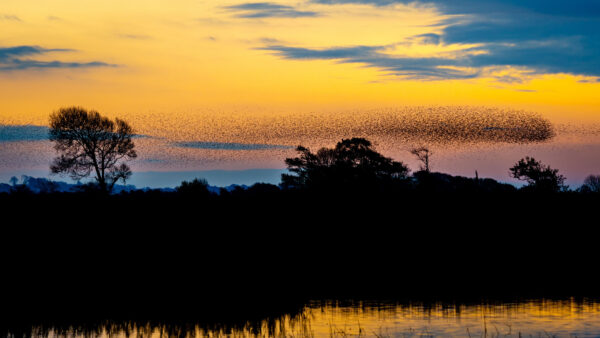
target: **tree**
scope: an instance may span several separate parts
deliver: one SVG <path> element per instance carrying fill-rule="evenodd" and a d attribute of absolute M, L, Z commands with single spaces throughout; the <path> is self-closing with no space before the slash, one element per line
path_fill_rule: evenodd
<path fill-rule="evenodd" d="M 190 182 L 186 181 L 183 181 L 180 186 L 176 187 L 176 191 L 183 196 L 205 197 L 210 196 L 211 194 L 208 183 L 205 179 L 200 179 L 196 178 Z"/>
<path fill-rule="evenodd" d="M 410 150 L 411 154 L 415 155 L 417 158 L 422 164 L 420 168 L 421 170 L 426 172 L 429 173 L 430 171 L 429 158 L 432 153 L 430 151 L 427 147 L 422 147 L 418 148 L 414 148 Z"/>
<path fill-rule="evenodd" d="M 403 163 L 394 161 L 390 158 L 385 157 L 373 149 L 371 142 L 363 138 L 353 138 L 351 139 L 344 139 L 333 148 L 322 148 L 315 153 L 302 146 L 298 146 L 296 150 L 300 156 L 293 158 L 287 158 L 285 162 L 291 174 L 282 174 L 282 185 L 288 188 L 292 187 L 303 188 L 321 188 L 344 189 L 350 187 L 374 188 L 382 183 L 404 178 L 408 175 L 409 169 Z"/>
<path fill-rule="evenodd" d="M 584 184 L 581 188 L 581 191 L 589 192 L 600 193 L 600 175 L 590 175 L 584 180 Z"/>
<path fill-rule="evenodd" d="M 514 166 L 509 169 L 512 177 L 527 182 L 530 188 L 538 191 L 557 192 L 566 189 L 565 184 L 564 186 L 565 177 L 558 173 L 558 169 L 553 169 L 548 166 L 543 164 L 532 157 L 526 157 L 518 161 Z"/>
<path fill-rule="evenodd" d="M 94 173 L 96 182 L 101 190 L 105 192 L 110 192 L 118 180 L 125 182 L 132 174 L 130 168 L 123 162 L 137 157 L 132 139 L 134 135 L 133 130 L 126 122 L 118 118 L 113 121 L 95 111 L 88 111 L 79 107 L 70 107 L 61 109 L 50 116 L 50 127 L 49 138 L 54 144 L 54 148 L 61 155 L 54 159 L 51 165 L 51 172 L 55 174 L 66 174 L 75 180 L 87 177 Z"/>
<path fill-rule="evenodd" d="M 19 181 L 17 177 L 13 176 L 12 176 L 9 181 L 14 188 L 17 185 L 18 181 Z"/>

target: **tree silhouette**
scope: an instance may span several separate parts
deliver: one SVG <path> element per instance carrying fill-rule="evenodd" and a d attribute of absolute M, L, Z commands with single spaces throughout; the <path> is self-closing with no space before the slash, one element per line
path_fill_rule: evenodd
<path fill-rule="evenodd" d="M 429 173 L 430 169 L 429 158 L 431 154 L 430 150 L 426 147 L 422 147 L 418 148 L 414 148 L 410 150 L 411 154 L 415 155 L 417 158 L 422 164 L 420 168 L 421 170 L 426 172 Z"/>
<path fill-rule="evenodd" d="M 100 189 L 105 192 L 110 192 L 118 180 L 126 181 L 132 174 L 130 168 L 122 161 L 132 159 L 137 157 L 132 139 L 133 130 L 126 122 L 117 118 L 114 122 L 95 111 L 88 111 L 79 107 L 70 107 L 61 109 L 50 116 L 50 125 L 49 140 L 55 143 L 54 148 L 61 155 L 55 158 L 50 168 L 53 174 L 67 174 L 75 180 L 90 176 L 93 171 L 97 183 Z"/>
<path fill-rule="evenodd" d="M 542 191 L 549 191 L 556 192 L 566 188 L 564 185 L 565 177 L 558 173 L 558 169 L 553 169 L 548 166 L 543 164 L 532 157 L 526 157 L 518 161 L 514 166 L 509 169 L 511 176 L 519 180 L 526 181 L 531 189 Z"/>
<path fill-rule="evenodd" d="M 190 182 L 186 181 L 183 181 L 180 186 L 177 187 L 176 190 L 178 193 L 186 196 L 203 196 L 205 197 L 210 195 L 210 192 L 208 188 L 208 182 L 204 179 L 200 179 L 196 178 Z"/>
<path fill-rule="evenodd" d="M 14 188 L 16 186 L 18 182 L 18 178 L 14 176 L 12 176 L 9 181 Z"/>
<path fill-rule="evenodd" d="M 599 193 L 600 191 L 600 175 L 590 175 L 584 180 L 584 184 L 581 188 L 581 191 L 588 192 L 592 192 Z"/>
<path fill-rule="evenodd" d="M 385 157 L 373 149 L 371 142 L 363 138 L 353 138 L 351 139 L 344 139 L 333 148 L 322 148 L 315 153 L 302 146 L 297 147 L 298 157 L 285 159 L 285 163 L 292 174 L 282 174 L 282 185 L 287 188 L 293 187 L 304 188 L 320 188 L 327 187 L 331 188 L 364 187 L 375 187 L 384 182 L 406 178 L 409 170 L 403 163 L 394 161 L 390 158 Z"/>

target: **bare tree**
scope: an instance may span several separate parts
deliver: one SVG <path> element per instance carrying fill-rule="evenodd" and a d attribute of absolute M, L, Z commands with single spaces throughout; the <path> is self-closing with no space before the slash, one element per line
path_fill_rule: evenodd
<path fill-rule="evenodd" d="M 589 176 L 585 178 L 583 187 L 582 187 L 584 191 L 586 191 L 598 193 L 600 192 L 600 175 L 589 175 Z"/>
<path fill-rule="evenodd" d="M 54 148 L 61 155 L 55 158 L 50 168 L 53 174 L 68 174 L 72 179 L 77 180 L 89 176 L 93 173 L 100 189 L 107 192 L 111 191 L 117 181 L 121 180 L 125 182 L 132 174 L 130 168 L 124 163 L 118 163 L 137 157 L 132 139 L 134 135 L 133 130 L 126 122 L 117 118 L 113 121 L 100 115 L 97 111 L 88 111 L 79 107 L 70 107 L 61 109 L 50 116 L 50 125 L 49 140 L 55 143 Z"/>
<path fill-rule="evenodd" d="M 415 155 L 417 158 L 422 164 L 420 167 L 420 169 L 426 172 L 430 172 L 430 167 L 429 158 L 432 153 L 427 147 L 420 147 L 418 148 L 414 148 L 410 150 L 411 154 Z"/>

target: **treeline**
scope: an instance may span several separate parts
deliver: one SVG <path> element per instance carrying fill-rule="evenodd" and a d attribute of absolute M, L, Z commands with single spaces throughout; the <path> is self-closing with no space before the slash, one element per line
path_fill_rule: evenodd
<path fill-rule="evenodd" d="M 406 165 L 383 156 L 375 151 L 368 140 L 356 138 L 341 141 L 333 148 L 324 148 L 314 153 L 303 147 L 298 147 L 298 157 L 285 159 L 290 173 L 283 174 L 281 185 L 257 183 L 249 187 L 235 186 L 217 190 L 201 178 L 183 182 L 175 189 L 123 189 L 118 193 L 109 194 L 103 186 L 92 183 L 78 186 L 75 192 L 47 192 L 33 193 L 24 185 L 13 185 L 11 193 L 0 193 L 0 203 L 6 214 L 21 215 L 19 222 L 65 226 L 75 226 L 83 229 L 99 227 L 131 229 L 150 224 L 171 224 L 175 227 L 190 225 L 196 230 L 215 231 L 245 225 L 256 230 L 276 226 L 281 232 L 324 224 L 333 234 L 337 228 L 368 225 L 369 229 L 380 227 L 405 231 L 421 231 L 427 226 L 438 230 L 435 236 L 448 231 L 445 225 L 456 223 L 465 228 L 476 227 L 479 232 L 503 231 L 490 240 L 496 241 L 503 234 L 518 228 L 522 235 L 540 236 L 557 234 L 549 230 L 550 224 L 559 223 L 565 235 L 561 239 L 579 235 L 573 229 L 592 230 L 593 211 L 600 203 L 600 186 L 597 176 L 591 176 L 583 187 L 571 191 L 564 184 L 564 178 L 558 171 L 531 158 L 522 159 L 509 169 L 515 177 L 525 180 L 527 184 L 520 188 L 488 178 L 470 178 L 429 171 L 428 159 L 421 170 L 411 173 Z M 28 179 L 40 186 L 46 186 L 41 180 Z M 473 234 L 468 232 L 461 235 L 469 237 Z M 458 233 L 447 233 L 455 237 Z"/>
<path fill-rule="evenodd" d="M 333 148 L 322 148 L 314 153 L 302 146 L 297 147 L 298 156 L 284 160 L 290 173 L 282 175 L 282 182 L 278 185 L 258 183 L 250 187 L 229 187 L 218 190 L 214 187 L 209 186 L 207 180 L 197 179 L 182 182 L 176 189 L 163 189 L 136 191 L 135 187 L 115 185 L 116 180 L 111 181 L 110 189 L 104 184 L 96 182 L 71 186 L 61 182 L 56 182 L 24 176 L 22 185 L 16 177 L 11 178 L 12 187 L 4 183 L 0 188 L 0 192 L 23 194 L 35 192 L 50 193 L 65 191 L 83 194 L 100 194 L 109 192 L 138 195 L 142 193 L 172 195 L 189 198 L 206 198 L 219 196 L 223 198 L 240 197 L 246 195 L 255 197 L 271 195 L 287 191 L 301 191 L 305 193 L 328 194 L 358 194 L 455 193 L 513 193 L 517 191 L 542 194 L 565 193 L 600 193 L 600 175 L 591 175 L 586 178 L 583 185 L 576 189 L 571 189 L 564 184 L 565 178 L 559 171 L 530 157 L 526 157 L 518 161 L 509 171 L 512 177 L 527 183 L 520 188 L 488 178 L 469 178 L 430 171 L 430 150 L 424 147 L 415 149 L 411 151 L 422 163 L 421 169 L 411 174 L 409 168 L 401 162 L 395 161 L 382 155 L 374 150 L 370 141 L 362 138 L 344 139 Z"/>
<path fill-rule="evenodd" d="M 322 148 L 314 153 L 302 146 L 297 147 L 298 156 L 284 160 L 290 174 L 283 174 L 279 188 L 320 194 L 401 193 L 408 191 L 429 192 L 498 192 L 502 193 L 517 189 L 506 184 L 502 184 L 490 179 L 471 179 L 430 172 L 430 153 L 427 147 L 414 148 L 410 151 L 422 163 L 421 170 L 410 175 L 410 169 L 403 163 L 384 156 L 376 151 L 369 140 L 362 138 L 341 139 L 334 148 Z M 53 174 L 69 175 L 74 181 L 92 176 L 94 180 L 90 183 L 76 186 L 74 191 L 90 194 L 110 194 L 117 187 L 121 193 L 133 190 L 116 184 L 120 181 L 125 182 L 132 176 L 131 168 L 124 162 L 137 158 L 134 141 L 135 134 L 133 128 L 126 122 L 118 118 L 114 121 L 95 112 L 79 107 L 67 107 L 50 114 L 49 139 L 59 155 L 51 162 L 50 169 Z M 565 192 L 571 190 L 564 184 L 565 178 L 559 171 L 526 156 L 509 169 L 513 178 L 527 182 L 523 190 L 541 193 Z M 205 197 L 209 195 L 207 182 L 200 180 L 184 182 L 175 190 L 178 195 Z M 600 175 L 586 178 L 585 184 L 575 191 L 582 192 L 600 192 Z M 12 187 L 0 184 L 0 192 L 5 191 L 24 194 L 28 193 L 27 184 L 17 185 L 18 179 L 14 176 L 11 180 Z M 34 182 L 38 191 L 50 193 L 58 191 L 61 184 L 39 180 Z M 274 193 L 278 187 L 259 184 L 248 190 L 247 194 Z M 245 192 L 222 190 L 219 195 L 243 195 Z"/>

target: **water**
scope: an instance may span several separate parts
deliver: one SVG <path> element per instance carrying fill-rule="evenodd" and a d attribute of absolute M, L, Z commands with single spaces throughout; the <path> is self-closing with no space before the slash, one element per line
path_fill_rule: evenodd
<path fill-rule="evenodd" d="M 146 321 L 124 322 L 101 321 L 55 327 L 48 324 L 31 327 L 32 336 L 65 337 L 163 337 L 171 336 L 190 337 L 354 337 L 364 336 L 369 337 L 600 337 L 600 301 L 552 300 L 534 300 L 524 302 L 479 303 L 464 305 L 437 303 L 432 304 L 412 303 L 370 302 L 363 301 L 347 303 L 333 302 L 309 302 L 294 313 L 287 313 L 260 320 L 229 322 L 174 322 Z"/>

